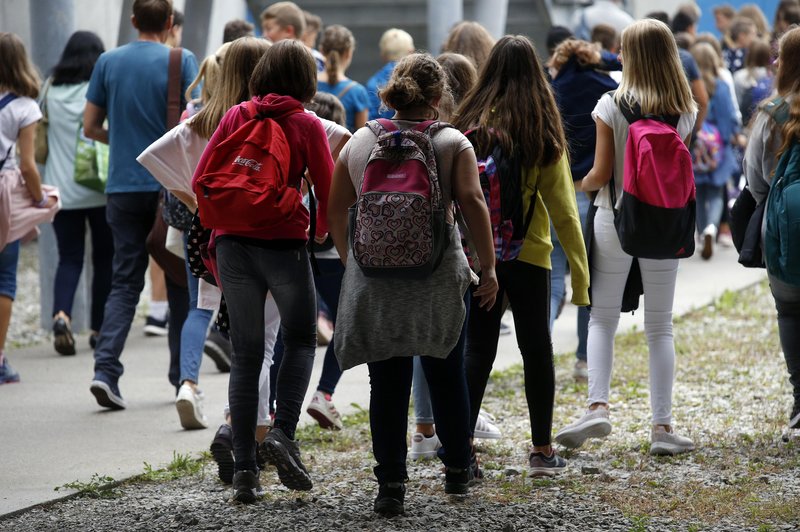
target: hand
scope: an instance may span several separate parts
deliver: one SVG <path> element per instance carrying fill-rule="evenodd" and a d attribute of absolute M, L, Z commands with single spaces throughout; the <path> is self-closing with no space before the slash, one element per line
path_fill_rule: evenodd
<path fill-rule="evenodd" d="M 583 187 L 583 179 L 573 180 L 574 189 L 577 191 L 583 191 L 582 185 Z"/>
<path fill-rule="evenodd" d="M 327 239 L 329 235 L 330 234 L 326 232 L 321 236 L 315 236 L 314 241 L 318 244 L 323 244 Z"/>
<path fill-rule="evenodd" d="M 490 268 L 481 270 L 480 286 L 474 291 L 474 297 L 479 298 L 479 307 L 488 311 L 494 306 L 499 287 L 496 273 L 494 268 Z"/>
<path fill-rule="evenodd" d="M 45 207 L 49 209 L 53 207 L 57 204 L 58 200 L 57 198 L 52 196 L 48 196 L 47 199 L 47 203 Z"/>

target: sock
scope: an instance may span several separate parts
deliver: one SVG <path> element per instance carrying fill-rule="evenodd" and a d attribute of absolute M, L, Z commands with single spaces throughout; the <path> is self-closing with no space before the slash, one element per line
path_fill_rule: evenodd
<path fill-rule="evenodd" d="M 165 321 L 167 316 L 168 308 L 168 301 L 151 301 L 148 308 L 148 316 L 158 321 Z"/>
<path fill-rule="evenodd" d="M 287 437 L 291 440 L 295 440 L 295 434 L 296 426 L 290 424 L 281 420 L 276 420 L 274 423 L 275 428 L 281 429 Z"/>

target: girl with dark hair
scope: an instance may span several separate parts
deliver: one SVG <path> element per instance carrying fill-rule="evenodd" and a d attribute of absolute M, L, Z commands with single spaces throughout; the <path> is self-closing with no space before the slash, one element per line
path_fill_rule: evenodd
<path fill-rule="evenodd" d="M 549 230 L 551 218 L 570 265 L 574 305 L 588 305 L 588 266 L 570 168 L 568 149 L 558 108 L 533 45 L 525 36 L 505 36 L 495 45 L 480 72 L 477 84 L 460 106 L 454 124 L 463 131 L 475 129 L 474 143 L 479 156 L 486 157 L 499 143 L 505 156 L 517 161 L 522 170 L 520 191 L 525 217 L 531 216 L 519 257 L 497 263 L 498 297 L 508 296 L 524 366 L 525 386 L 532 431 L 532 447 L 527 458 L 531 475 L 554 475 L 566 466 L 566 461 L 556 454 L 551 444 L 551 434 L 555 386 L 552 343 L 549 324 L 551 252 L 553 248 Z M 476 422 L 488 380 L 496 356 L 502 310 L 498 304 L 495 308 L 475 309 L 470 313 L 467 340 L 466 367 L 470 398 L 471 427 Z"/>
<path fill-rule="evenodd" d="M 113 250 L 112 236 L 106 221 L 105 209 L 106 199 L 104 194 L 77 183 L 74 179 L 76 152 L 80 140 L 94 142 L 83 137 L 82 122 L 88 84 L 94 66 L 104 47 L 99 37 L 92 32 L 79 31 L 70 36 L 59 61 L 53 69 L 51 78 L 46 82 L 41 105 L 48 119 L 47 141 L 48 152 L 43 179 L 45 183 L 57 186 L 61 192 L 63 208 L 56 216 L 53 225 L 57 242 L 59 259 L 55 276 L 52 314 L 55 350 L 62 355 L 75 355 L 76 349 L 71 327 L 73 301 L 83 268 L 85 244 L 85 232 L 88 221 L 91 237 L 93 274 L 92 279 L 90 317 L 90 344 L 93 349 L 103 320 L 105 303 L 110 291 Z"/>

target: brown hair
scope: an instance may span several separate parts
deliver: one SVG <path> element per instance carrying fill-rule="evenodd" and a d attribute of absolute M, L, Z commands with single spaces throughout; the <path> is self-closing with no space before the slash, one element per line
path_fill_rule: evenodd
<path fill-rule="evenodd" d="M 704 32 L 697 35 L 695 40 L 695 44 L 700 43 L 706 43 L 710 45 L 714 50 L 720 59 L 724 61 L 724 58 L 721 44 L 719 40 L 712 34 L 708 32 Z"/>
<path fill-rule="evenodd" d="M 696 62 L 709 97 L 711 97 L 715 94 L 717 81 L 719 77 L 719 71 L 723 66 L 722 61 L 709 43 L 701 42 L 691 47 L 691 53 Z"/>
<path fill-rule="evenodd" d="M 619 41 L 617 32 L 612 26 L 605 24 L 598 24 L 592 29 L 591 36 L 591 42 L 600 44 L 603 49 L 611 51 L 617 47 Z"/>
<path fill-rule="evenodd" d="M 775 13 L 775 17 L 773 25 L 773 37 L 777 38 L 791 26 L 795 24 L 800 24 L 800 4 L 795 0 L 782 0 L 778 5 Z"/>
<path fill-rule="evenodd" d="M 777 91 L 780 96 L 791 98 L 791 102 L 789 119 L 783 126 L 783 143 L 780 149 L 779 155 L 788 149 L 793 141 L 800 139 L 800 61 L 796 61 L 800 54 L 800 28 L 793 28 L 785 33 L 779 42 L 779 61 L 775 84 Z"/>
<path fill-rule="evenodd" d="M 228 44 L 223 58 L 217 84 L 214 88 L 209 100 L 204 102 L 204 107 L 186 123 L 196 134 L 207 139 L 211 137 L 227 110 L 233 106 L 249 99 L 250 94 L 247 81 L 250 77 L 259 61 L 271 45 L 268 40 L 252 37 L 242 37 Z"/>
<path fill-rule="evenodd" d="M 223 43 L 231 42 L 239 38 L 247 36 L 253 36 L 254 27 L 253 24 L 241 19 L 235 19 L 230 21 L 224 26 L 223 39 Z"/>
<path fill-rule="evenodd" d="M 274 19 L 280 28 L 285 28 L 292 26 L 295 34 L 295 38 L 299 39 L 305 31 L 305 17 L 302 10 L 294 2 L 286 1 L 281 1 L 271 5 L 262 12 L 260 17 L 262 22 L 267 20 Z"/>
<path fill-rule="evenodd" d="M 446 52 L 438 56 L 436 60 L 444 69 L 449 90 L 440 101 L 439 108 L 442 120 L 450 120 L 456 109 L 468 92 L 473 88 L 477 81 L 477 72 L 471 61 L 466 57 L 460 54 Z"/>
<path fill-rule="evenodd" d="M 495 43 L 494 39 L 491 35 L 481 24 L 471 21 L 463 21 L 456 24 L 450 31 L 442 47 L 442 52 L 452 52 L 461 54 L 470 59 L 479 71 L 487 59 Z"/>
<path fill-rule="evenodd" d="M 446 74 L 441 66 L 429 53 L 415 53 L 402 58 L 396 65 L 388 82 L 379 92 L 380 99 L 390 108 L 399 111 L 426 106 L 435 111 L 438 117 L 438 111 L 433 106 L 433 102 L 441 97 L 447 90 Z"/>
<path fill-rule="evenodd" d="M 134 0 L 132 10 L 136 25 L 137 30 L 144 33 L 158 33 L 165 30 L 170 18 L 173 13 L 173 6 L 171 0 Z"/>
<path fill-rule="evenodd" d="M 329 93 L 317 91 L 312 100 L 306 103 L 304 107 L 309 110 L 314 112 L 318 116 L 336 123 L 346 128 L 346 112 L 342 104 L 337 97 Z"/>
<path fill-rule="evenodd" d="M 729 4 L 723 4 L 714 6 L 712 11 L 715 16 L 718 15 L 722 16 L 728 19 L 732 19 L 736 16 L 736 12 L 734 8 Z"/>
<path fill-rule="evenodd" d="M 766 41 L 762 39 L 755 39 L 748 49 L 745 59 L 745 67 L 749 69 L 760 67 L 769 67 L 772 62 L 772 50 L 770 44 Z"/>
<path fill-rule="evenodd" d="M 35 68 L 30 61 L 23 43 L 15 33 L 0 32 L 0 88 L 20 96 L 36 99 L 38 97 L 41 80 Z"/>
<path fill-rule="evenodd" d="M 304 33 L 313 31 L 318 32 L 322 29 L 322 21 L 321 17 L 317 15 L 306 10 L 303 10 L 304 19 L 305 27 Z"/>
<path fill-rule="evenodd" d="M 542 66 L 531 42 L 525 36 L 505 36 L 497 42 L 480 72 L 478 82 L 459 107 L 454 124 L 462 131 L 478 126 L 490 126 L 496 129 L 504 151 L 518 155 L 525 167 L 553 165 L 562 157 L 567 147 L 560 115 L 550 85 L 545 78 Z M 483 155 L 491 146 L 490 134 L 483 127 L 479 132 L 478 142 L 479 152 Z"/>
<path fill-rule="evenodd" d="M 548 66 L 559 71 L 573 56 L 576 56 L 579 64 L 583 66 L 590 65 L 595 65 L 601 62 L 601 53 L 599 44 L 595 42 L 590 43 L 585 41 L 572 38 L 564 41 L 557 46 L 550 59 Z"/>
<path fill-rule="evenodd" d="M 748 32 L 752 30 L 757 32 L 756 23 L 750 18 L 741 16 L 737 16 L 733 21 L 729 30 L 729 35 L 732 42 L 736 43 L 740 35 Z"/>
<path fill-rule="evenodd" d="M 756 4 L 746 4 L 739 7 L 738 15 L 744 17 L 748 18 L 754 22 L 759 37 L 766 37 L 769 33 L 769 24 L 761 8 Z"/>
<path fill-rule="evenodd" d="M 326 73 L 328 78 L 328 82 L 332 87 L 338 83 L 338 71 L 343 55 L 355 49 L 356 42 L 351 31 L 347 28 L 341 25 L 332 25 L 325 28 L 320 41 L 320 52 L 326 57 Z"/>
<path fill-rule="evenodd" d="M 292 97 L 303 103 L 311 100 L 316 92 L 317 74 L 316 62 L 304 44 L 296 40 L 282 40 L 269 48 L 263 55 L 256 66 L 251 77 L 249 87 L 252 96 L 262 96 L 273 93 Z"/>

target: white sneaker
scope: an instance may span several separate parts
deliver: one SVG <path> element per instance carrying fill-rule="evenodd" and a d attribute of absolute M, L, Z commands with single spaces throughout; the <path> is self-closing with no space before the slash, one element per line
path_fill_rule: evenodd
<path fill-rule="evenodd" d="M 204 394 L 200 390 L 194 389 L 186 382 L 180 388 L 176 400 L 176 406 L 182 427 L 186 430 L 207 428 L 208 424 L 207 419 L 203 411 Z"/>
<path fill-rule="evenodd" d="M 491 415 L 482 410 L 481 409 L 474 430 L 474 438 L 483 439 L 500 439 L 502 435 L 498 427 L 493 423 L 494 419 Z"/>
<path fill-rule="evenodd" d="M 436 457 L 438 449 L 442 446 L 437 434 L 430 437 L 426 437 L 421 433 L 417 432 L 413 434 L 411 442 L 411 448 L 408 454 L 412 460 L 416 460 Z"/>
<path fill-rule="evenodd" d="M 710 259 L 713 253 L 713 246 L 717 231 L 716 227 L 712 224 L 710 224 L 703 230 L 702 237 L 703 245 L 701 253 L 701 257 L 705 260 Z"/>
<path fill-rule="evenodd" d="M 588 366 L 587 361 L 578 359 L 574 365 L 573 374 L 573 378 L 577 381 L 584 381 L 588 380 Z"/>
<path fill-rule="evenodd" d="M 322 428 L 334 430 L 341 430 L 343 426 L 340 415 L 332 402 L 323 391 L 317 390 L 314 394 L 306 410 L 309 415 L 315 419 Z"/>
<path fill-rule="evenodd" d="M 652 426 L 650 455 L 674 455 L 695 450 L 694 442 L 689 438 L 677 435 L 671 427 L 669 432 L 664 426 Z"/>
<path fill-rule="evenodd" d="M 568 448 L 579 448 L 588 438 L 603 438 L 609 435 L 613 429 L 609 419 L 608 409 L 601 407 L 594 410 L 588 410 L 581 418 L 565 427 L 558 432 L 555 437 L 556 442 Z"/>

